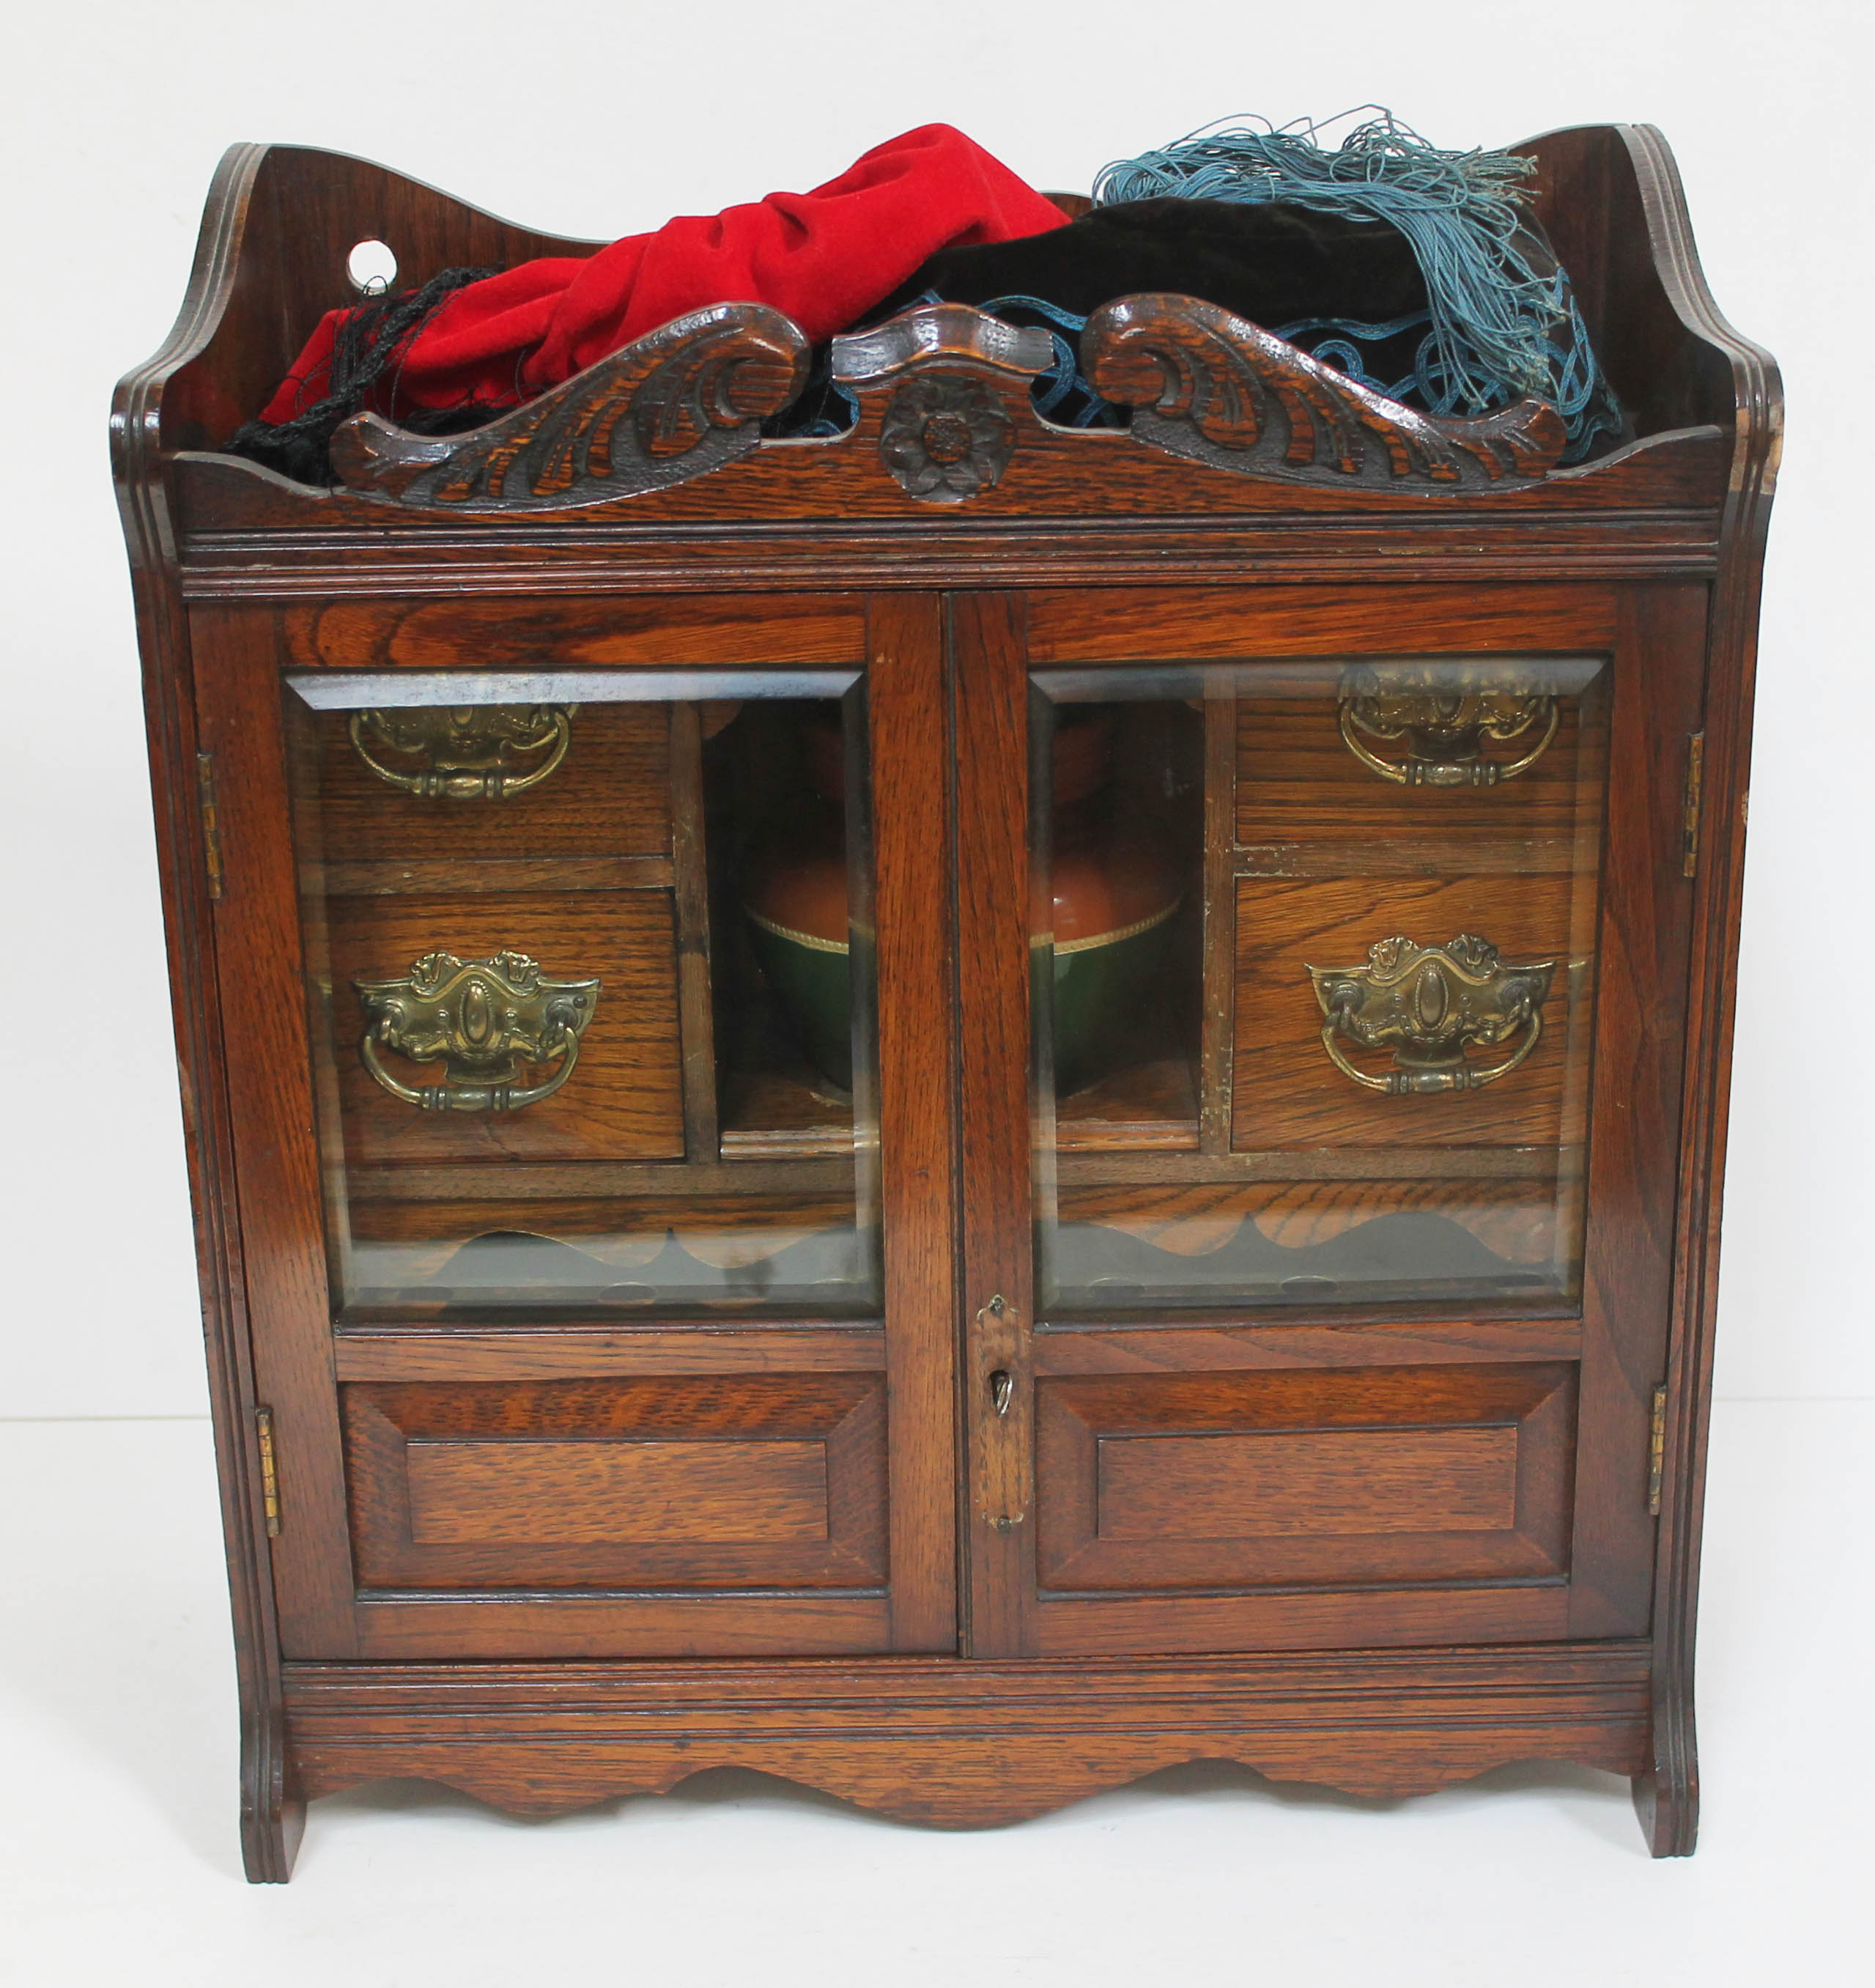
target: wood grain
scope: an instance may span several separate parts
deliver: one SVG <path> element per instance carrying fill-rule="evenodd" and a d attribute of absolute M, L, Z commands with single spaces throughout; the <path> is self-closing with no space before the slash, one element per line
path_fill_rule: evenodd
<path fill-rule="evenodd" d="M 1309 1780 L 1386 1798 L 1427 1792 L 1512 1760 L 1561 1759 L 1630 1773 L 1644 1756 L 1647 1692 L 1646 1645 L 1618 1642 L 1191 1658 L 960 1662 L 906 1658 L 884 1666 L 852 1662 L 517 1665 L 512 1664 L 289 1666 L 285 1678 L 293 1750 L 309 1792 L 329 1793 L 381 1774 L 388 1760 L 521 1813 L 553 1813 L 623 1794 L 660 1791 L 711 1766 L 749 1765 L 810 1784 L 904 1821 L 951 1827 L 989 1827 L 1039 1814 L 1183 1760 L 1234 1759 L 1280 1780 Z"/>
<path fill-rule="evenodd" d="M 1299 487 L 1188 463 L 1121 436 L 1059 435 L 1025 425 L 1005 475 L 955 518 L 919 509 L 879 470 L 875 415 L 835 448 L 775 444 L 681 487 L 569 513 L 552 525 L 387 517 L 203 451 L 248 418 L 280 377 L 322 311 L 341 301 L 350 244 L 390 242 L 405 279 L 593 245 L 559 243 L 361 162 L 295 149 L 238 147 L 219 173 L 182 314 L 163 350 L 120 388 L 112 442 L 132 559 L 242 1699 L 242 1846 L 251 1876 L 287 1875 L 306 1793 L 384 1772 L 431 1773 L 522 1807 L 666 1785 L 720 1761 L 792 1773 L 890 1812 L 954 1824 L 1036 1811 L 1178 1758 L 1238 1758 L 1376 1794 L 1435 1784 L 1511 1758 L 1581 1759 L 1634 1775 L 1653 1848 L 1683 1854 L 1698 1818 L 1691 1678 L 1755 629 L 1780 421 L 1776 369 L 1719 315 L 1664 144 L 1648 127 L 1551 134 L 1528 147 L 1540 211 L 1643 439 L 1540 486 L 1458 501 Z M 965 758 L 958 796 L 963 1111 L 947 1151 L 992 1177 L 962 1205 L 967 1321 L 981 1294 L 971 1249 L 1027 1286 L 1023 1009 L 970 940 L 1020 935 L 1020 632 L 1036 662 L 1397 653 L 1403 631 L 1454 654 L 1513 644 L 1611 654 L 1617 708 L 1583 1319 L 1220 1319 L 1033 1337 L 1019 1311 L 997 1342 L 1022 1367 L 1013 1412 L 1029 1412 L 1033 1370 L 1058 1354 L 1087 1378 L 1279 1371 L 1280 1360 L 1345 1378 L 1398 1329 L 1410 1356 L 1463 1374 L 1494 1363 L 1540 1368 L 1539 1338 L 1579 1333 L 1582 1428 L 1572 1586 L 1033 1598 L 1016 1547 L 980 1645 L 1073 1655 L 853 1662 L 843 1652 L 883 1652 L 905 1632 L 880 1587 L 731 1593 L 381 1591 L 355 1610 L 338 1471 L 316 1155 L 302 1141 L 325 1077 L 307 1051 L 296 947 L 316 972 L 322 933 L 293 912 L 275 673 L 302 668 L 525 668 L 542 658 L 652 670 L 854 666 L 888 595 L 915 617 L 942 611 L 917 590 L 962 587 L 1002 631 L 985 704 L 959 670 L 957 744 L 1016 742 L 1015 764 Z M 1271 1149 L 1085 1151 L 1061 1164 L 1062 1186 L 1204 1185 L 1206 1176 L 1271 1179 Z M 463 1346 L 491 1382 L 590 1379 L 566 1335 Z M 222 779 L 227 894 L 212 909 L 202 885 L 194 756 L 214 753 Z M 1679 876 L 1677 807 L 1687 734 L 1707 738 L 1704 855 L 1699 877 Z M 1468 874 L 1562 873 L 1562 833 L 1478 838 Z M 260 1529 L 254 1408 L 272 1405 L 281 1450 L 286 1526 L 271 1545 Z M 1667 1455 L 1659 1554 L 1644 1514 L 1644 1401 L 1667 1381 Z M 1259 835 L 1231 874 L 1329 875 L 1308 833 Z M 1438 878 L 1436 835 L 1394 833 L 1371 874 Z M 1381 1175 L 1373 1153 L 1294 1155 L 1296 1186 Z M 1141 1645 L 1227 1652 L 1256 1641 L 1306 1653 L 1130 1659 Z M 682 1165 L 606 1161 L 647 1199 Z M 660 1378 L 634 1337 L 611 1382 Z M 1476 1148 L 1532 1181 L 1532 1148 Z M 461 869 L 419 873 L 434 894 L 469 894 Z M 924 1262 L 942 1266 L 936 1228 L 910 1223 Z M 915 1169 L 902 1185 L 928 1212 L 945 1203 Z M 1475 1153 L 1394 1157 L 1437 1172 Z"/>
<path fill-rule="evenodd" d="M 968 1592 L 965 1651 L 982 1658 L 1031 1654 L 1033 1646 L 1032 1400 L 1027 1328 L 1032 1315 L 1029 1100 L 1029 940 L 1031 910 L 1028 702 L 1022 601 L 988 593 L 959 596 L 951 604 L 951 656 L 956 681 L 970 689 L 955 700 L 958 946 L 969 965 L 958 984 L 961 1144 L 964 1330 L 963 1407 L 966 1486 L 959 1512 Z M 1006 1412 L 997 1413 L 992 1375 L 1007 1374 Z"/>
<path fill-rule="evenodd" d="M 660 1327 L 506 1329 L 390 1327 L 344 1327 L 336 1337 L 335 1364 L 340 1381 L 528 1380 L 642 1374 L 803 1373 L 883 1371 L 885 1343 L 879 1326 L 863 1324 L 836 1327 L 758 1327 L 667 1329 Z"/>
<path fill-rule="evenodd" d="M 1521 1364 L 1141 1374 L 1051 1378 L 1039 1384 L 1038 1403 L 1039 1568 L 1045 1590 L 1125 1590 L 1134 1597 L 1137 1629 L 1175 1620 L 1158 1599 L 1179 1589 L 1312 1588 L 1554 1579 L 1566 1573 L 1576 1375 L 1569 1365 Z"/>
<path fill-rule="evenodd" d="M 864 600 L 855 594 L 782 594 L 772 598 L 609 593 L 578 598 L 532 601 L 458 596 L 418 600 L 343 598 L 296 604 L 282 614 L 285 654 L 299 668 L 353 671 L 479 669 L 513 672 L 617 668 L 660 669 L 857 665 L 864 659 Z"/>
<path fill-rule="evenodd" d="M 883 1578 L 885 1523 L 884 1391 L 877 1374 L 823 1373 L 812 1375 L 718 1374 L 529 1381 L 346 1384 L 341 1395 L 356 1553 L 363 1589 L 498 1590 L 654 1587 L 671 1591 L 867 1586 Z"/>
<path fill-rule="evenodd" d="M 557 898 L 479 893 L 456 898 L 407 896 L 334 901 L 330 906 L 331 1029 L 349 1160 L 353 1164 L 681 1159 L 685 1152 L 676 942 L 671 895 L 668 892 L 573 893 Z M 513 1113 L 424 1112 L 386 1092 L 363 1066 L 359 1051 L 366 1027 L 353 982 L 397 978 L 438 948 L 465 960 L 488 959 L 506 948 L 526 954 L 552 977 L 600 982 L 573 1075 L 553 1096 Z M 441 1064 L 419 1065 L 386 1052 L 386 1067 L 413 1087 L 444 1080 Z"/>
<path fill-rule="evenodd" d="M 1370 858 L 1405 840 L 1447 852 L 1495 844 L 1544 850 L 1559 845 L 1564 861 L 1573 840 L 1580 780 L 1600 770 L 1578 756 L 1578 700 L 1562 698 L 1556 737 L 1532 766 L 1513 778 L 1483 788 L 1403 786 L 1389 783 L 1357 760 L 1340 734 L 1335 678 L 1324 676 L 1309 695 L 1256 695 L 1257 671 L 1245 671 L 1236 702 L 1238 764 L 1236 840 L 1239 845 L 1298 844 L 1329 860 L 1329 850 L 1366 871 Z M 1403 762 L 1404 746 L 1369 741 L 1378 756 Z M 1486 758 L 1508 759 L 1514 748 L 1488 745 Z M 1506 669 L 1502 681 L 1515 682 L 1515 671 Z"/>
<path fill-rule="evenodd" d="M 1515 1523 L 1518 1440 L 1514 1431 L 1495 1427 L 1441 1431 L 1372 1429 L 1337 1434 L 1100 1438 L 1096 1476 L 1099 1537 L 1103 1541 L 1252 1540 L 1270 1537 L 1502 1531 Z"/>
<path fill-rule="evenodd" d="M 869 618 L 867 720 L 873 779 L 872 838 L 877 941 L 880 1209 L 890 1392 L 891 1648 L 898 1652 L 954 1651 L 958 1641 L 957 1513 L 958 1120 L 955 960 L 949 903 L 954 853 L 948 706 L 949 687 L 942 612 L 936 600 L 893 598 L 874 602 Z"/>
<path fill-rule="evenodd" d="M 307 714 L 318 737 L 317 804 L 323 854 L 328 865 L 465 864 L 546 858 L 671 856 L 672 803 L 669 708 L 660 704 L 588 704 L 573 713 L 569 746 L 562 763 L 537 786 L 499 800 L 426 798 L 387 784 L 365 765 L 349 733 L 349 712 L 338 709 Z M 396 771 L 417 765 L 416 759 L 375 745 L 373 756 Z M 464 681 L 463 698 L 475 696 L 473 677 Z"/>
<path fill-rule="evenodd" d="M 329 1327 L 332 1314 L 317 1149 L 306 1134 L 313 1121 L 312 1068 L 285 769 L 285 753 L 272 613 L 250 607 L 199 610 L 191 616 L 201 747 L 215 754 L 224 857 L 224 890 L 215 910 L 214 958 L 227 1046 L 224 1053 L 234 1167 L 238 1185 L 257 1401 L 272 1408 L 283 1520 L 269 1557 L 282 1654 L 331 1658 L 356 1653 L 353 1588 Z"/>
<path fill-rule="evenodd" d="M 1573 911 L 1579 888 L 1593 896 L 1594 879 L 1498 875 L 1470 877 L 1237 881 L 1236 1050 L 1233 1072 L 1233 1142 L 1240 1146 L 1569 1144 L 1583 1137 L 1583 1097 L 1588 1072 L 1567 1067 Z M 1506 965 L 1556 962 L 1540 1042 L 1521 1067 L 1492 1085 L 1466 1093 L 1390 1097 L 1361 1088 L 1333 1066 L 1322 1043 L 1323 1015 L 1307 969 L 1360 966 L 1373 943 L 1397 934 L 1429 946 L 1474 933 L 1496 946 Z M 1351 1060 L 1373 1073 L 1390 1067 L 1390 1055 L 1350 1048 Z M 1591 999 L 1592 982 L 1583 974 L 1577 999 Z"/>
<path fill-rule="evenodd" d="M 1370 566 L 1366 585 L 1332 592 L 1285 586 L 1189 588 L 1130 587 L 1123 597 L 1103 590 L 1035 588 L 1026 597 L 1029 656 L 1036 667 L 1177 661 L 1235 662 L 1257 658 L 1493 652 L 1535 645 L 1566 651 L 1605 647 L 1615 632 L 1616 595 L 1606 587 L 1529 584 L 1437 586 L 1380 582 Z"/>

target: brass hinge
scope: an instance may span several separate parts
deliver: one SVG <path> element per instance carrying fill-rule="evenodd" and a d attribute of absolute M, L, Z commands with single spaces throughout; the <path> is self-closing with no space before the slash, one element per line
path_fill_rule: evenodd
<path fill-rule="evenodd" d="M 266 1534 L 269 1538 L 277 1538 L 281 1532 L 280 1505 L 272 1413 L 268 1407 L 258 1407 L 255 1412 L 261 1471 L 261 1481 Z"/>
<path fill-rule="evenodd" d="M 1648 1510 L 1650 1516 L 1659 1516 L 1661 1510 L 1667 1388 L 1664 1382 L 1653 1390 L 1650 1432 L 1648 1476 Z"/>
<path fill-rule="evenodd" d="M 1690 735 L 1683 813 L 1683 876 L 1690 879 L 1697 874 L 1700 850 L 1703 775 L 1703 732 Z"/>
<path fill-rule="evenodd" d="M 217 809 L 213 754 L 199 752 L 196 756 L 199 807 L 203 833 L 204 864 L 209 899 L 219 901 L 223 896 L 223 870 L 221 845 Z"/>

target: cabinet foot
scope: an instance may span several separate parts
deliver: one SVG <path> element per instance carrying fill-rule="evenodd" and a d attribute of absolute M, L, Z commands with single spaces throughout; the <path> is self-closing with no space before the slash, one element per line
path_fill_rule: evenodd
<path fill-rule="evenodd" d="M 245 1874 L 250 1883 L 285 1883 L 289 1878 L 303 1831 L 306 1810 L 305 1799 L 288 1790 L 282 1732 L 277 1720 L 258 1728 L 251 1726 L 243 1733 L 240 1829 Z"/>
<path fill-rule="evenodd" d="M 1671 1731 L 1656 1719 L 1654 1767 L 1633 1777 L 1631 1784 L 1634 1807 L 1651 1854 L 1656 1858 L 1691 1855 L 1695 1848 L 1698 1835 L 1699 1793 L 1697 1755 L 1690 1709 L 1672 1722 Z"/>

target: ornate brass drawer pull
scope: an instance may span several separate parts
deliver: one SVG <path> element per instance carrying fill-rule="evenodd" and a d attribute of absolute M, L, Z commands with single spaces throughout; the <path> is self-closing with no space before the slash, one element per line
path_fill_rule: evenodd
<path fill-rule="evenodd" d="M 1343 738 L 1356 758 L 1380 776 L 1395 783 L 1439 786 L 1487 786 L 1515 777 L 1533 766 L 1555 739 L 1560 723 L 1560 702 L 1556 695 L 1481 686 L 1436 685 L 1423 671 L 1385 671 L 1365 667 L 1347 672 L 1340 688 L 1340 723 Z M 1487 757 L 1485 746 L 1528 740 L 1533 732 L 1536 739 L 1510 758 Z M 1404 755 L 1399 760 L 1383 756 L 1367 742 L 1405 742 Z"/>
<path fill-rule="evenodd" d="M 401 979 L 353 982 L 367 1025 L 360 1044 L 360 1059 L 373 1079 L 391 1095 L 423 1111 L 515 1111 L 551 1096 L 566 1083 L 576 1064 L 579 1038 L 592 1017 L 600 985 L 597 979 L 565 980 L 548 978 L 534 959 L 505 948 L 488 958 L 467 962 L 444 950 L 424 955 Z M 383 1067 L 380 1046 L 417 1063 L 444 1062 L 444 1083 L 426 1086 L 407 1086 Z M 519 1084 L 522 1067 L 557 1060 L 559 1066 L 543 1081 Z"/>
<path fill-rule="evenodd" d="M 368 708 L 355 712 L 350 718 L 350 735 L 360 758 L 377 777 L 394 787 L 427 798 L 506 799 L 537 786 L 559 767 L 569 746 L 573 705 L 502 705 Z M 421 756 L 421 766 L 402 768 L 383 763 L 373 751 Z M 512 754 L 539 756 L 515 764 Z"/>
<path fill-rule="evenodd" d="M 1495 946 L 1475 935 L 1461 935 L 1443 947 L 1423 947 L 1403 935 L 1385 938 L 1370 947 L 1367 964 L 1347 969 L 1308 969 L 1325 1019 L 1321 1042 L 1336 1068 L 1361 1086 L 1393 1096 L 1476 1090 L 1511 1073 L 1529 1057 L 1541 1038 L 1542 1005 L 1549 993 L 1556 962 L 1503 965 Z M 1383 1074 L 1370 1074 L 1352 1062 L 1341 1045 L 1343 1039 L 1364 1050 L 1392 1049 L 1395 1067 Z M 1469 1060 L 1466 1046 L 1501 1045 L 1521 1030 L 1522 1037 L 1511 1055 L 1493 1065 Z"/>

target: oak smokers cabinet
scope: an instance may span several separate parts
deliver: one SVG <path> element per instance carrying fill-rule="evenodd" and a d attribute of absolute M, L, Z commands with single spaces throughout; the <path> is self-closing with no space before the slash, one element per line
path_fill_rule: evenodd
<path fill-rule="evenodd" d="M 858 421 L 830 440 L 764 440 L 808 362 L 788 320 L 733 301 L 680 320 L 484 429 L 431 439 L 362 419 L 336 445 L 339 488 L 307 489 L 217 451 L 284 372 L 363 238 L 390 245 L 403 280 L 570 250 L 363 162 L 305 150 L 237 147 L 220 169 L 177 331 L 119 392 L 113 436 L 136 585 L 242 1699 L 244 1844 L 252 1877 L 285 1878 L 306 1798 L 377 1775 L 424 1776 L 527 1810 L 574 1806 L 738 1763 L 944 1825 L 1009 1820 L 1193 1756 L 1379 1794 L 1427 1790 L 1516 1758 L 1583 1761 L 1630 1775 L 1655 1851 L 1690 1851 L 1696 1821 L 1691 1645 L 1756 600 L 1779 418 L 1774 368 L 1719 318 L 1698 271 L 1675 170 L 1656 132 L 1623 126 L 1537 139 L 1540 205 L 1637 438 L 1573 471 L 1546 407 L 1441 423 L 1365 394 L 1258 329 L 1188 298 L 1123 299 L 1089 323 L 1083 361 L 1130 428 L 1068 433 L 1035 413 L 1036 340 L 961 307 L 927 308 L 833 349 Z"/>

